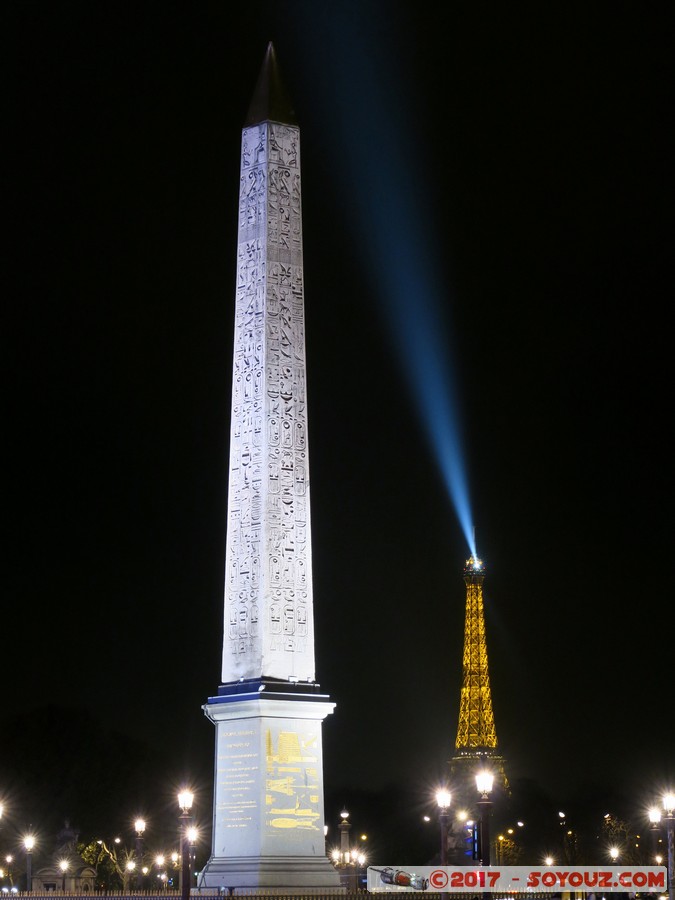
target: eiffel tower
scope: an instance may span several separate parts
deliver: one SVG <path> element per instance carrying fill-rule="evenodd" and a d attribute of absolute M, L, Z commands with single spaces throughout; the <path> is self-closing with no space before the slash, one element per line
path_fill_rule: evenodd
<path fill-rule="evenodd" d="M 466 562 L 463 575 L 466 588 L 466 597 L 463 660 L 463 670 L 458 727 L 455 743 L 455 753 L 450 762 L 450 769 L 453 785 L 458 793 L 470 797 L 476 797 L 475 776 L 480 769 L 490 770 L 495 778 L 495 789 L 508 790 L 508 783 L 504 768 L 504 760 L 499 753 L 491 695 L 483 600 L 484 564 L 478 557 L 471 556 Z"/>

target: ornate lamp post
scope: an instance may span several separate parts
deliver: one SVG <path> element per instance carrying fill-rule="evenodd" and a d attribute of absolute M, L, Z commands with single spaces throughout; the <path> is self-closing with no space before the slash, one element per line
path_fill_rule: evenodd
<path fill-rule="evenodd" d="M 345 807 L 340 814 L 340 821 L 338 828 L 340 835 L 339 867 L 344 874 L 344 878 L 346 881 L 346 886 L 351 889 L 356 887 L 352 882 L 352 873 L 349 867 L 352 859 L 350 847 L 349 833 L 351 829 L 351 824 L 349 821 L 349 813 Z"/>
<path fill-rule="evenodd" d="M 492 802 L 490 795 L 493 787 L 494 777 L 489 771 L 483 770 L 476 775 L 476 786 L 480 797 L 478 804 L 480 812 L 479 851 L 480 861 L 483 866 L 490 866 L 490 845 L 489 818 Z"/>
<path fill-rule="evenodd" d="M 340 835 L 340 843 L 339 860 L 341 864 L 345 865 L 349 862 L 350 856 L 350 852 L 349 833 L 351 829 L 351 824 L 349 821 L 349 813 L 345 807 L 340 814 L 340 821 L 338 828 Z"/>
<path fill-rule="evenodd" d="M 675 900 L 675 887 L 674 883 L 675 877 L 675 794 L 668 792 L 663 797 L 664 821 L 666 826 L 667 836 L 667 864 L 668 878 L 669 900 Z"/>
<path fill-rule="evenodd" d="M 24 846 L 26 853 L 26 875 L 27 883 L 26 890 L 28 893 L 32 892 L 32 852 L 35 845 L 35 838 L 31 835 L 27 835 L 24 839 Z"/>
<path fill-rule="evenodd" d="M 189 900 L 190 896 L 190 849 L 189 840 L 187 832 L 191 822 L 191 811 L 194 799 L 193 793 L 188 790 L 182 790 L 178 795 L 178 804 L 181 811 L 180 820 L 180 886 L 181 900 Z"/>
<path fill-rule="evenodd" d="M 356 845 L 350 847 L 349 833 L 352 827 L 349 821 L 349 813 L 344 807 L 340 815 L 341 820 L 338 827 L 340 834 L 340 847 L 334 847 L 330 852 L 330 858 L 335 868 L 339 871 L 341 883 L 349 891 L 355 891 L 359 889 L 360 877 L 361 872 L 366 863 L 366 855 L 358 850 Z M 362 841 L 366 840 L 365 834 L 360 836 Z"/>
<path fill-rule="evenodd" d="M 440 789 L 436 795 L 436 799 L 439 810 L 440 833 L 441 837 L 440 856 L 440 866 L 447 866 L 448 823 L 448 812 L 451 802 L 451 793 L 444 789 Z"/>

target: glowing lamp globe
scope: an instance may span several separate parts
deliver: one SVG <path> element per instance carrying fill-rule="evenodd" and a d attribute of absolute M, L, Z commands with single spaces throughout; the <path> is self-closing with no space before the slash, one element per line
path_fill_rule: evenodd
<path fill-rule="evenodd" d="M 479 793 L 484 797 L 485 797 L 491 792 L 493 787 L 494 777 L 490 772 L 483 771 L 476 774 L 476 786 Z"/>
<path fill-rule="evenodd" d="M 179 807 L 184 813 L 188 813 L 191 809 L 193 804 L 194 796 L 192 792 L 188 790 L 182 790 L 178 795 L 178 803 Z"/>
<path fill-rule="evenodd" d="M 447 810 L 451 803 L 451 793 L 446 790 L 439 790 L 436 795 L 436 800 L 438 805 L 441 810 Z"/>

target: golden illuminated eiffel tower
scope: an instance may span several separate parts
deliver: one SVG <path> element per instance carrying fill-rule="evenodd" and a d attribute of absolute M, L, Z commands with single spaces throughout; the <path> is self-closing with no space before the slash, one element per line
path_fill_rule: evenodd
<path fill-rule="evenodd" d="M 504 770 L 504 761 L 498 752 L 498 744 L 493 711 L 490 685 L 483 598 L 484 566 L 481 560 L 473 556 L 467 560 L 464 570 L 466 597 L 463 660 L 463 671 L 458 728 L 455 744 L 455 754 L 449 762 L 454 783 L 462 784 L 467 792 L 475 791 L 475 776 L 480 769 L 489 769 L 495 777 L 495 788 L 509 789 Z"/>

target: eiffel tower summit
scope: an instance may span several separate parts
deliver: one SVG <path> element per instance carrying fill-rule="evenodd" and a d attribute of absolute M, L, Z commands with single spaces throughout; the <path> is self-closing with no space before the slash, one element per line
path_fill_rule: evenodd
<path fill-rule="evenodd" d="M 467 792 L 475 791 L 475 776 L 482 767 L 491 770 L 497 781 L 497 787 L 508 788 L 503 759 L 499 754 L 492 702 L 489 673 L 483 595 L 483 586 L 485 575 L 485 566 L 477 556 L 471 556 L 466 562 L 463 575 L 466 588 L 465 622 L 459 718 L 455 747 L 455 754 L 450 761 L 451 774 Z"/>
<path fill-rule="evenodd" d="M 209 860 L 199 877 L 198 887 L 233 892 L 282 887 L 288 894 L 340 886 L 339 875 L 325 855 L 322 738 L 322 722 L 336 707 L 315 681 L 315 675 L 305 341 L 300 152 L 300 133 L 292 107 L 280 77 L 274 46 L 269 43 L 242 132 L 241 149 L 226 547 L 222 684 L 202 708 L 215 727 L 215 755 L 212 848 Z"/>

